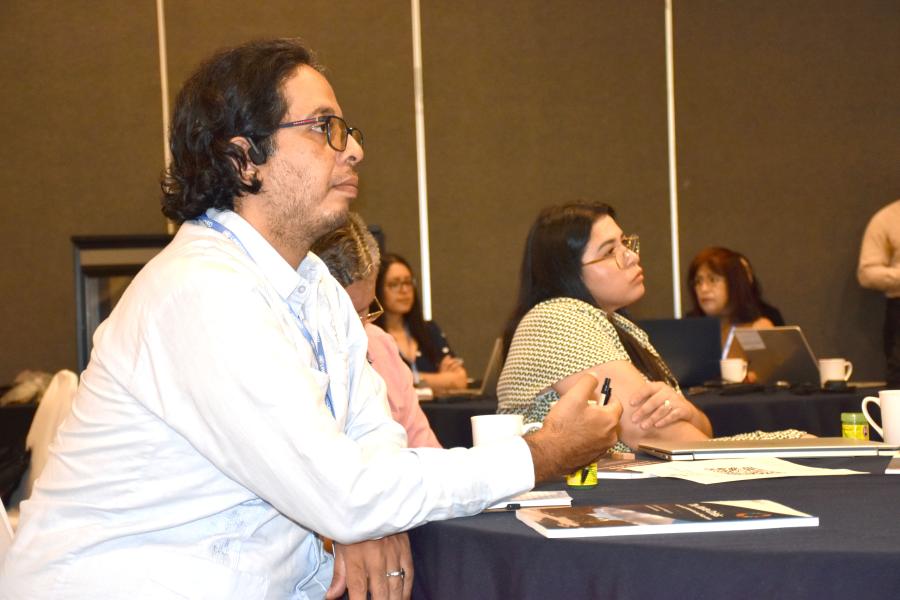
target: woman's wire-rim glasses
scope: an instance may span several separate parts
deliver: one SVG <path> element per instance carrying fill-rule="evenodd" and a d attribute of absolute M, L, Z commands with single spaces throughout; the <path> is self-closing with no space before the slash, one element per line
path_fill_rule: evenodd
<path fill-rule="evenodd" d="M 371 323 L 375 321 L 384 313 L 384 309 L 377 297 L 373 297 L 373 302 L 377 308 L 373 311 L 362 314 L 359 315 L 361 320 L 364 325 Z M 369 307 L 371 309 L 371 303 Z"/>
<path fill-rule="evenodd" d="M 638 234 L 631 234 L 622 237 L 620 244 L 615 247 L 612 252 L 612 256 L 608 255 L 582 263 L 582 266 L 587 266 L 607 260 L 614 257 L 617 266 L 621 271 L 632 265 L 640 253 L 640 239 Z"/>
<path fill-rule="evenodd" d="M 326 115 L 322 116 L 278 124 L 279 129 L 296 127 L 308 125 L 324 124 L 326 137 L 328 143 L 331 148 L 338 152 L 343 152 L 347 146 L 348 138 L 352 137 L 362 148 L 364 143 L 364 137 L 362 131 L 357 128 L 350 127 L 343 118 L 336 115 Z"/>

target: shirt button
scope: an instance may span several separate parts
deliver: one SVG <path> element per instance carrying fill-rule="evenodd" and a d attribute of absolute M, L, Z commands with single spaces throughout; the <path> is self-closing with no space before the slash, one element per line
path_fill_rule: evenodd
<path fill-rule="evenodd" d="M 301 285 L 299 288 L 299 292 L 301 293 L 305 293 L 306 291 L 306 287 L 305 285 Z"/>

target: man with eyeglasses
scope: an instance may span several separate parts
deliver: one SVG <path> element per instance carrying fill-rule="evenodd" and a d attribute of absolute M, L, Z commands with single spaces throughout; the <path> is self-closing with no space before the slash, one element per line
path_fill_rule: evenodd
<path fill-rule="evenodd" d="M 96 330 L 92 358 L 31 498 L 22 505 L 18 532 L 0 573 L 0 598 L 61 599 L 155 598 L 322 598 L 338 573 L 330 597 L 342 593 L 339 569 L 344 565 L 351 598 L 409 598 L 413 570 L 404 531 L 427 521 L 472 514 L 495 502 L 587 464 L 614 442 L 621 406 L 588 406 L 597 379 L 587 375 L 548 415 L 543 429 L 535 434 L 469 450 L 407 449 L 404 430 L 390 418 L 383 392 L 366 360 L 366 336 L 349 297 L 309 248 L 315 239 L 344 223 L 358 184 L 357 168 L 363 158 L 362 133 L 346 123 L 332 89 L 306 48 L 289 39 L 253 42 L 215 55 L 190 77 L 177 97 L 171 128 L 172 162 L 163 181 L 163 213 L 181 226 L 174 240 L 135 277 L 108 319 Z M 320 536 L 329 537 L 347 550 L 336 559 L 324 551 Z"/>

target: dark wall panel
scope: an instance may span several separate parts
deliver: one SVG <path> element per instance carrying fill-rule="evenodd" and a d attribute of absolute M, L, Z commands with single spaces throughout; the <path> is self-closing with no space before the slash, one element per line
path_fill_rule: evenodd
<path fill-rule="evenodd" d="M 75 365 L 75 317 L 70 236 L 77 234 L 163 233 L 165 225 L 158 208 L 156 179 L 163 165 L 159 73 L 154 3 L 132 3 L 126 11 L 122 2 L 106 0 L 93 2 L 3 2 L 0 6 L 0 73 L 4 91 L 0 98 L 0 161 L 4 165 L 6 188 L 0 216 L 2 306 L 0 313 L 0 381 L 7 382 L 22 369 L 54 370 Z"/>
<path fill-rule="evenodd" d="M 423 24 L 434 315 L 470 367 L 470 375 L 480 376 L 494 337 L 499 333 L 513 305 L 518 283 L 518 270 L 527 230 L 542 207 L 578 199 L 603 200 L 617 207 L 623 227 L 642 234 L 648 292 L 638 311 L 671 315 L 667 185 L 664 23 L 661 2 L 524 2 L 501 4 L 466 1 L 450 3 L 428 3 L 423 9 Z"/>
<path fill-rule="evenodd" d="M 0 218 L 4 263 L 0 276 L 4 297 L 0 319 L 0 381 L 7 382 L 22 369 L 54 370 L 76 366 L 75 319 L 70 236 L 78 234 L 162 233 L 166 226 L 159 209 L 158 179 L 164 163 L 156 14 L 154 2 L 124 4 L 107 0 L 99 2 L 6 2 L 0 5 L 0 51 L 7 59 L 0 64 L 0 78 L 6 84 L 0 102 L 0 132 L 6 142 L 0 148 L 11 186 Z M 367 154 L 362 171 L 361 196 L 356 207 L 370 222 L 390 223 L 391 240 L 408 252 L 418 248 L 412 96 L 410 13 L 405 3 L 271 1 L 252 6 L 234 1 L 211 2 L 166 2 L 170 91 L 173 99 L 185 77 L 213 50 L 257 37 L 300 36 L 318 51 L 348 118 L 366 133 Z"/>
<path fill-rule="evenodd" d="M 422 2 L 425 100 L 435 315 L 477 376 L 490 343 L 512 306 L 525 231 L 541 206 L 579 198 L 602 199 L 618 207 L 624 229 L 640 233 L 649 294 L 634 310 L 639 317 L 671 314 L 665 100 L 664 3 L 657 0 L 543 3 L 532 0 L 501 6 L 465 0 L 453 3 Z M 683 265 L 704 245 L 727 244 L 746 252 L 753 260 L 772 300 L 807 330 L 817 353 L 848 355 L 866 377 L 878 375 L 881 297 L 858 288 L 853 277 L 860 234 L 874 209 L 900 195 L 900 79 L 900 6 L 894 0 L 747 2 L 677 0 L 674 13 Z M 1 155 L 10 177 L 0 219 L 3 245 L 0 382 L 26 367 L 51 371 L 75 364 L 71 234 L 162 233 L 157 182 L 163 159 L 156 15 L 153 3 L 37 1 L 0 4 L 0 77 L 4 83 Z M 412 81 L 411 22 L 408 3 L 272 0 L 249 7 L 240 2 L 166 2 L 171 96 L 200 60 L 217 48 L 261 36 L 300 36 L 317 49 L 349 120 L 366 131 L 367 145 L 358 210 L 387 231 L 389 247 L 417 261 L 419 246 Z"/>
<path fill-rule="evenodd" d="M 24 368 L 52 371 L 75 366 L 75 317 L 70 236 L 113 233 L 162 233 L 166 226 L 159 209 L 159 175 L 163 167 L 163 138 L 155 3 L 124 4 L 107 0 L 98 2 L 4 2 L 0 8 L 0 52 L 9 59 L 0 63 L 0 79 L 6 83 L 0 102 L 0 132 L 6 142 L 0 148 L 13 187 L 3 205 L 0 227 L 4 248 L 0 284 L 5 292 L 0 317 L 0 381 L 7 381 Z M 412 95 L 410 14 L 406 4 L 306 2 L 284 0 L 261 3 L 249 11 L 245 2 L 166 2 L 170 91 L 173 99 L 185 77 L 215 49 L 263 36 L 300 36 L 318 50 L 347 116 L 365 131 L 367 144 L 358 208 L 370 222 L 399 224 L 391 228 L 392 240 L 409 252 L 418 247 Z"/>
<path fill-rule="evenodd" d="M 225 0 L 216 2 L 214 12 L 209 2 L 168 2 L 167 17 L 169 36 L 170 87 L 173 100 L 184 79 L 215 50 L 262 37 L 299 37 L 316 51 L 348 120 L 365 132 L 366 154 L 361 170 L 360 196 L 355 207 L 369 222 L 382 224 L 388 232 L 390 243 L 409 253 L 418 251 L 415 144 L 414 137 L 411 17 L 408 3 L 310 1 L 274 0 L 256 4 L 249 11 L 246 2 Z"/>
<path fill-rule="evenodd" d="M 877 208 L 900 195 L 900 4 L 892 1 L 846 2 L 839 0 L 760 2 L 690 1 L 675 3 L 676 83 L 682 258 L 685 268 L 696 252 L 707 245 L 725 245 L 749 255 L 771 301 L 780 308 L 789 322 L 803 326 L 818 356 L 846 356 L 855 362 L 858 379 L 884 378 L 880 346 L 882 302 L 877 294 L 858 288 L 855 275 L 860 239 L 867 221 Z"/>

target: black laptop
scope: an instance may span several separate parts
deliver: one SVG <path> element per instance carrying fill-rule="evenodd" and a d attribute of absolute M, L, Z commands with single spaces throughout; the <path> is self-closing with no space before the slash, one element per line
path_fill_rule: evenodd
<path fill-rule="evenodd" d="M 635 323 L 648 334 L 650 342 L 670 368 L 682 388 L 701 385 L 705 382 L 720 380 L 719 361 L 722 355 L 720 327 L 719 319 L 712 317 L 678 318 L 637 320 Z"/>

